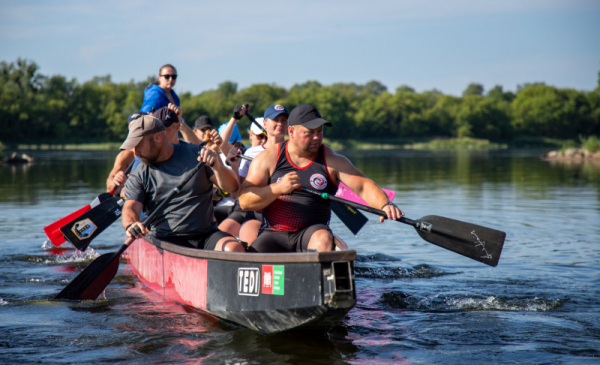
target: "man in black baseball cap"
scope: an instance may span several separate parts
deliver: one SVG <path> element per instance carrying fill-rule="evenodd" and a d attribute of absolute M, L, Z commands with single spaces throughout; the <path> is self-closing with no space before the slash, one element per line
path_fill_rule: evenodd
<path fill-rule="evenodd" d="M 248 251 L 259 252 L 305 252 L 312 249 L 319 251 L 330 251 L 334 249 L 333 233 L 329 227 L 331 212 L 330 201 L 306 192 L 295 190 L 301 187 L 334 196 L 341 181 L 371 206 L 384 211 L 389 219 L 399 219 L 403 214 L 389 199 L 385 192 L 353 166 L 348 159 L 322 144 L 324 126 L 331 126 L 312 105 L 300 105 L 290 112 L 288 123 L 289 140 L 270 147 L 255 158 L 251 165 L 247 176 L 241 187 L 239 202 L 242 209 L 256 211 L 262 209 L 262 214 L 267 226 L 252 243 Z"/>
<path fill-rule="evenodd" d="M 209 133 L 215 128 L 212 121 L 209 116 L 204 115 L 197 118 L 193 130 L 194 132 L 201 142 L 206 141 L 207 133 Z"/>
<path fill-rule="evenodd" d="M 288 126 L 301 125 L 309 129 L 315 129 L 323 125 L 330 127 L 332 126 L 331 122 L 324 119 L 322 119 L 321 115 L 317 109 L 313 106 L 308 104 L 303 104 L 293 109 L 288 119 Z"/>
<path fill-rule="evenodd" d="M 167 107 L 163 107 L 152 113 L 152 117 L 153 116 L 161 121 L 165 126 L 169 142 L 172 144 L 177 144 L 180 142 L 179 137 L 179 132 L 181 128 L 181 125 L 179 117 L 175 110 L 171 109 Z"/>

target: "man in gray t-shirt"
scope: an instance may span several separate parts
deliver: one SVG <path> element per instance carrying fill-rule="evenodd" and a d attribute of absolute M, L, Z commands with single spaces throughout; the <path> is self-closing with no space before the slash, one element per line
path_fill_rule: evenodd
<path fill-rule="evenodd" d="M 224 166 L 214 151 L 208 148 L 199 149 L 197 145 L 181 143 L 177 145 L 170 144 L 161 121 L 148 115 L 144 115 L 130 123 L 128 136 L 121 149 L 134 149 L 136 155 L 142 160 L 142 164 L 130 176 L 125 185 L 126 200 L 123 210 L 123 224 L 129 237 L 131 227 L 136 225 L 143 231 L 135 238 L 142 238 L 147 232 L 139 220 L 141 211 L 150 215 L 178 184 L 184 175 L 195 167 L 200 160 L 206 163 L 157 216 L 149 232 L 151 236 L 173 243 L 202 249 L 244 252 L 244 248 L 232 235 L 218 230 L 214 221 L 212 198 L 212 185 L 216 184 L 230 191 L 236 191 L 238 187 L 237 178 L 233 172 Z M 209 147 L 218 149 L 221 139 L 214 130 Z"/>

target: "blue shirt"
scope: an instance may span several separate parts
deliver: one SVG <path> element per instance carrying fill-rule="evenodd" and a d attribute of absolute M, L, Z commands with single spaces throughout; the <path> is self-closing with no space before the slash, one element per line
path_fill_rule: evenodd
<path fill-rule="evenodd" d="M 153 107 L 157 110 L 163 107 L 167 107 L 170 102 L 164 90 L 158 85 L 154 84 L 150 84 L 144 91 L 144 97 L 143 104 L 140 110 L 144 112 L 151 112 Z M 180 107 L 180 99 L 176 94 L 174 90 L 171 90 L 172 95 L 176 105 Z"/>

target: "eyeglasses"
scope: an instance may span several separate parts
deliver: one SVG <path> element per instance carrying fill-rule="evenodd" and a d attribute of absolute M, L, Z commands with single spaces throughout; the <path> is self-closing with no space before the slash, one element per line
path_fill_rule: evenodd
<path fill-rule="evenodd" d="M 172 77 L 174 81 L 175 80 L 177 79 L 177 75 L 175 75 L 177 74 L 173 75 L 167 74 L 169 75 L 159 75 L 161 76 L 168 80 L 170 80 Z"/>

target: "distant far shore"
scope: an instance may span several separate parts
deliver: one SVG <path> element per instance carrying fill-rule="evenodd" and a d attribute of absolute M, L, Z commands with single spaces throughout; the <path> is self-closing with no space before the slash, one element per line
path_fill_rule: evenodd
<path fill-rule="evenodd" d="M 565 144 L 565 140 L 535 137 L 518 139 L 510 141 L 491 141 L 486 139 L 464 138 L 434 137 L 430 138 L 408 138 L 404 139 L 392 138 L 370 138 L 362 140 L 346 139 L 324 139 L 324 143 L 336 150 L 391 150 L 400 149 L 423 150 L 494 150 L 512 148 L 559 148 Z M 0 142 L 0 154 L 3 147 L 6 151 L 51 150 L 89 150 L 93 151 L 112 150 L 118 150 L 122 142 L 117 141 L 109 142 L 79 142 L 61 143 L 57 141 L 49 141 L 37 142 L 33 141 L 29 143 L 14 143 Z M 248 140 L 243 140 L 245 146 L 250 144 Z"/>

